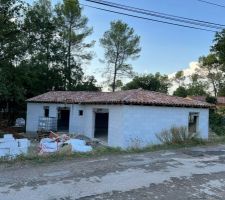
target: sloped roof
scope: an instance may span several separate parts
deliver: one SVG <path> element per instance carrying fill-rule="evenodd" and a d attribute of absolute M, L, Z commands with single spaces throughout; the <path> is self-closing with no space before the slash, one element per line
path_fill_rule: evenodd
<path fill-rule="evenodd" d="M 206 96 L 188 96 L 189 99 L 191 99 L 199 101 L 206 102 Z M 225 105 L 225 97 L 217 97 L 217 104 Z"/>
<path fill-rule="evenodd" d="M 220 104 L 224 104 L 225 106 L 225 97 L 217 97 L 217 103 Z"/>
<path fill-rule="evenodd" d="M 131 90 L 114 92 L 96 92 L 74 91 L 51 91 L 35 97 L 28 99 L 27 102 L 46 103 L 56 103 L 79 104 L 108 104 L 139 105 L 163 106 L 180 107 L 189 107 L 204 108 L 208 108 L 212 106 L 212 105 L 204 102 L 172 96 L 162 93 L 149 91 L 140 89 Z"/>
<path fill-rule="evenodd" d="M 194 100 L 205 102 L 206 102 L 206 96 L 188 96 L 187 98 Z"/>

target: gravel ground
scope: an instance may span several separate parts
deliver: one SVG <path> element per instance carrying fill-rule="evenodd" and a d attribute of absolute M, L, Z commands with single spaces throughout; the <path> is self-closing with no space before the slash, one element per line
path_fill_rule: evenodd
<path fill-rule="evenodd" d="M 39 199 L 44 200 L 70 200 L 79 199 L 86 200 L 109 199 L 122 200 L 126 199 L 133 200 L 133 199 L 184 200 L 196 199 L 221 200 L 225 199 L 225 145 L 221 145 L 210 147 L 185 149 L 170 151 L 162 151 L 151 153 L 146 153 L 125 155 L 105 156 L 100 158 L 78 159 L 68 161 L 53 163 L 21 166 L 17 164 L 13 166 L 0 165 L 0 199 L 9 200 L 35 200 Z"/>

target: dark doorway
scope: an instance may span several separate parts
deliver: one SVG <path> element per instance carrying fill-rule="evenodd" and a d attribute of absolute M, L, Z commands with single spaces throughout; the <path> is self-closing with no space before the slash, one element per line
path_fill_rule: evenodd
<path fill-rule="evenodd" d="M 94 137 L 96 138 L 100 138 L 107 141 L 108 133 L 108 125 L 109 113 L 95 113 L 95 128 Z"/>
<path fill-rule="evenodd" d="M 188 129 L 189 133 L 197 133 L 198 129 L 199 114 L 197 113 L 189 113 L 189 120 Z"/>
<path fill-rule="evenodd" d="M 67 108 L 59 108 L 58 111 L 58 131 L 69 131 L 69 122 L 70 110 Z"/>

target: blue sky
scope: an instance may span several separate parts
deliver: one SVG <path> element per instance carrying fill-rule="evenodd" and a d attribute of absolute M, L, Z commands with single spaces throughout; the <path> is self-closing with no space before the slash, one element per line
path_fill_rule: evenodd
<path fill-rule="evenodd" d="M 136 33 L 141 36 L 141 44 L 142 50 L 139 59 L 132 62 L 135 71 L 142 73 L 146 72 L 151 73 L 159 72 L 168 74 L 188 67 L 189 63 L 193 61 L 197 61 L 199 57 L 208 53 L 214 37 L 214 33 L 189 29 L 157 23 L 110 13 L 84 7 L 84 13 L 89 19 L 89 26 L 93 26 L 94 32 L 93 34 L 89 39 L 97 40 L 94 49 L 96 55 L 92 62 L 87 67 L 87 72 L 96 74 L 100 79 L 100 70 L 103 66 L 98 60 L 104 58 L 103 50 L 99 44 L 99 40 L 105 31 L 109 29 L 110 22 L 113 20 L 121 19 L 135 29 Z M 221 8 L 210 5 L 204 4 L 196 0 L 110 0 L 113 2 L 124 4 L 137 7 L 180 16 L 198 19 L 218 23 L 225 24 L 225 8 Z M 210 0 L 213 2 L 223 4 L 225 0 Z M 83 0 L 79 2 L 91 5 Z M 59 2 L 59 0 L 54 2 Z"/>

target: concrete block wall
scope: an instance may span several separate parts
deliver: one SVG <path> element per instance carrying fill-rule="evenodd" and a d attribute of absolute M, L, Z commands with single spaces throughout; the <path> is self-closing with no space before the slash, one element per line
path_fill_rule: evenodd
<path fill-rule="evenodd" d="M 190 112 L 199 112 L 199 123 L 198 127 L 199 127 L 198 131 L 202 138 L 208 138 L 208 109 L 186 108 L 178 107 L 180 108 L 174 107 L 165 107 L 143 106 L 125 106 L 124 111 L 123 131 L 124 137 L 124 147 L 135 146 L 133 145 L 145 146 L 149 144 L 158 144 L 161 142 L 157 139 L 156 134 L 157 134 L 164 130 L 168 130 L 173 126 L 184 126 L 188 127 L 189 115 Z"/>
<path fill-rule="evenodd" d="M 109 146 L 126 148 L 132 146 L 145 146 L 149 144 L 157 144 L 159 142 L 155 135 L 166 129 L 169 129 L 173 126 L 188 126 L 189 112 L 199 112 L 199 132 L 202 138 L 208 138 L 208 120 L 209 114 L 207 109 L 167 107 L 144 106 L 118 105 L 87 105 L 71 104 L 66 106 L 70 108 L 70 112 L 69 133 L 82 134 L 93 139 L 94 135 L 95 114 L 94 109 L 108 109 L 109 114 L 108 141 Z M 49 106 L 49 116 L 57 118 L 58 112 L 58 107 L 65 107 L 64 104 L 51 104 L 29 103 L 27 105 L 27 115 L 26 128 L 27 132 L 37 132 L 39 117 L 44 115 L 44 106 Z M 83 110 L 83 116 L 79 116 L 79 110 Z"/>
<path fill-rule="evenodd" d="M 108 131 L 108 145 L 111 146 L 116 147 L 123 146 L 123 140 L 122 125 L 123 119 L 122 121 L 123 113 L 123 106 L 118 105 L 86 105 L 84 111 L 84 131 L 85 135 L 91 138 L 94 138 L 94 131 L 95 115 L 94 110 L 97 109 L 108 109 L 109 114 Z"/>

